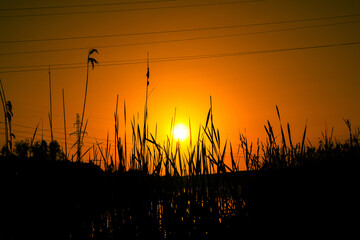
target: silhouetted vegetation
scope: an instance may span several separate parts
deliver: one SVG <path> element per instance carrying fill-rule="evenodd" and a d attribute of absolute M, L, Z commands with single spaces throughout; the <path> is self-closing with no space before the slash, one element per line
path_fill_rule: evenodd
<path fill-rule="evenodd" d="M 50 160 L 54 161 L 59 160 L 66 160 L 66 158 L 65 154 L 61 151 L 59 143 L 55 140 L 50 142 L 49 144 L 44 140 L 35 142 L 35 143 L 31 145 L 31 143 L 27 140 L 22 140 L 15 143 L 14 157 L 19 157 L 17 158 L 23 159 L 32 158 L 36 160 Z"/>
<path fill-rule="evenodd" d="M 185 148 L 170 135 L 162 144 L 148 128 L 148 98 L 149 72 L 148 68 L 146 83 L 146 100 L 144 110 L 144 121 L 141 125 L 133 118 L 131 122 L 132 138 L 132 149 L 129 154 L 126 149 L 126 133 L 123 142 L 119 134 L 118 99 L 115 112 L 115 152 L 111 152 L 109 141 L 104 146 L 97 142 L 92 146 L 93 160 L 84 164 L 81 149 L 86 127 L 83 123 L 86 100 L 86 90 L 82 117 L 77 119 L 77 137 L 76 162 L 69 161 L 56 140 L 49 143 L 43 140 L 36 142 L 27 140 L 16 142 L 14 151 L 10 151 L 7 143 L 0 157 L 0 173 L 5 183 L 2 193 L 4 202 L 1 206 L 1 218 L 6 222 L 4 230 L 0 232 L 1 239 L 152 239 L 227 239 L 248 234 L 279 232 L 284 229 L 311 233 L 321 225 L 325 228 L 337 227 L 341 224 L 350 223 L 355 200 L 358 163 L 360 159 L 360 129 L 353 130 L 349 120 L 344 120 L 349 132 L 349 139 L 342 143 L 333 138 L 332 134 L 324 133 L 317 148 L 306 143 L 306 124 L 301 143 L 293 143 L 289 123 L 284 130 L 278 108 L 276 107 L 281 132 L 276 135 L 270 122 L 265 125 L 267 136 L 265 142 L 250 143 L 244 134 L 240 134 L 240 146 L 243 151 L 247 171 L 240 171 L 240 159 L 234 157 L 232 145 L 221 138 L 214 120 L 211 98 L 210 107 L 203 126 L 199 130 L 194 140 Z M 94 50 L 88 54 L 88 66 L 97 62 L 90 57 Z M 230 149 L 230 159 L 225 158 L 226 149 Z M 124 103 L 124 116 L 126 129 L 126 107 Z M 191 139 L 192 131 L 189 121 Z"/>
<path fill-rule="evenodd" d="M 254 152 L 243 134 L 240 138 L 248 171 L 239 171 L 239 161 L 231 155 L 231 164 L 227 165 L 225 158 L 226 143 L 221 143 L 219 132 L 215 127 L 211 106 L 205 123 L 198 134 L 197 140 L 183 153 L 179 143 L 173 142 L 170 137 L 162 146 L 150 132 L 149 137 L 145 139 L 138 125 L 132 122 L 133 136 L 133 149 L 128 161 L 121 140 L 117 141 L 118 163 L 113 163 L 107 146 L 105 151 L 98 145 L 105 171 L 93 163 L 74 163 L 66 160 L 56 140 L 50 143 L 43 141 L 36 142 L 32 145 L 27 141 L 16 142 L 13 156 L 1 156 L 2 175 L 9 183 L 4 193 L 8 198 L 4 217 L 12 219 L 8 230 L 2 233 L 4 237 L 19 239 L 30 236 L 43 236 L 43 239 L 52 238 L 56 235 L 60 239 L 163 239 L 206 239 L 229 238 L 234 235 L 255 234 L 251 231 L 274 231 L 279 228 L 295 229 L 299 227 L 310 227 L 302 231 L 314 231 L 313 227 L 320 223 L 327 227 L 336 225 L 347 220 L 352 210 L 356 175 L 354 171 L 360 158 L 359 130 L 353 131 L 349 126 L 349 139 L 342 144 L 325 132 L 318 147 L 305 146 L 304 140 L 296 144 L 292 143 L 290 130 L 288 127 L 288 140 L 280 127 L 281 137 L 279 145 L 269 121 L 265 128 L 268 134 L 268 138 L 265 143 L 258 143 Z M 336 205 L 331 202 L 336 195 Z M 19 228 L 28 230 L 22 233 Z M 40 224 L 41 228 L 36 228 L 36 224 Z M 50 208 L 53 214 L 47 213 Z"/>
<path fill-rule="evenodd" d="M 12 109 L 12 105 L 11 101 L 7 101 L 2 83 L 0 78 L 0 96 L 2 103 L 4 113 L 4 117 L 5 129 L 4 127 L 5 133 L 5 144 L 2 149 L 2 153 L 8 155 L 12 152 L 13 144 L 12 140 L 16 137 L 15 136 L 12 132 L 11 123 L 13 115 Z"/>

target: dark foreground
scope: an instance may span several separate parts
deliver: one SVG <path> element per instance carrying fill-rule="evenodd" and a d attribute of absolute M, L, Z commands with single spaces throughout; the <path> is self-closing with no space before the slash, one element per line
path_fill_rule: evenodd
<path fill-rule="evenodd" d="M 309 167 L 294 168 L 266 171 L 253 171 L 228 174 L 206 175 L 191 178 L 179 177 L 155 177 L 136 172 L 128 172 L 120 174 L 107 174 L 94 165 L 59 162 L 11 159 L 1 159 L 0 173 L 1 177 L 1 216 L 0 239 L 231 239 L 260 234 L 290 234 L 289 239 L 300 234 L 311 236 L 315 234 L 330 235 L 334 233 L 347 234 L 354 233 L 357 227 L 358 187 L 359 177 L 357 168 L 334 162 L 323 166 L 315 164 Z"/>

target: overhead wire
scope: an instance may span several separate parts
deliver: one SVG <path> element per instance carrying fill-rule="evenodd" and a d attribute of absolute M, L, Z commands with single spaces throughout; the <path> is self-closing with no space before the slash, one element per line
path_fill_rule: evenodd
<path fill-rule="evenodd" d="M 47 107 L 38 105 L 35 106 L 38 108 L 42 108 L 39 110 L 29 109 L 28 107 L 24 108 L 20 107 L 17 107 L 18 110 L 32 112 L 32 113 L 36 113 L 43 114 L 44 112 L 44 111 L 48 111 Z M 110 119 L 102 117 L 91 115 L 90 118 L 93 119 L 101 121 L 105 121 L 109 122 L 110 120 L 112 123 L 113 119 Z M 67 112 L 67 114 L 66 119 L 73 120 L 75 115 L 76 115 L 76 112 Z M 64 116 L 62 115 L 54 113 L 53 116 L 60 117 L 62 118 Z M 29 106 L 34 107 L 35 105 L 30 104 L 22 102 L 22 104 L 28 105 Z M 46 107 L 46 110 L 45 109 Z"/>
<path fill-rule="evenodd" d="M 360 41 L 355 41 L 351 42 L 333 43 L 328 44 L 314 45 L 309 46 L 286 48 L 274 49 L 251 51 L 234 52 L 220 53 L 211 54 L 195 55 L 181 56 L 162 58 L 152 58 L 150 62 L 153 63 L 180 61 L 194 60 L 214 58 L 231 57 L 240 56 L 261 54 L 274 53 L 288 52 L 293 51 L 307 50 L 325 48 L 345 46 L 352 46 L 359 45 Z M 142 64 L 147 62 L 146 58 L 141 60 L 135 61 L 130 60 L 128 61 L 122 61 L 119 63 L 115 61 L 109 62 L 106 64 L 99 64 L 99 66 L 97 67 L 115 66 L 134 64 Z M 44 71 L 48 71 L 48 68 L 41 68 L 37 69 L 14 70 L 6 71 L 0 71 L 0 73 L 12 73 L 25 72 Z M 86 68 L 86 66 L 70 66 L 68 67 L 53 67 L 52 70 L 76 69 L 81 68 Z"/>
<path fill-rule="evenodd" d="M 187 41 L 202 40 L 222 38 L 233 37 L 245 36 L 259 34 L 270 33 L 299 30 L 315 28 L 331 26 L 339 25 L 343 24 L 356 23 L 360 22 L 360 19 L 350 21 L 333 23 L 323 24 L 310 26 L 306 26 L 286 28 L 281 29 L 269 30 L 251 32 L 243 33 L 236 33 L 221 35 L 210 36 L 200 37 L 185 38 L 168 40 L 153 41 L 136 43 L 131 43 L 117 44 L 109 45 L 95 46 L 96 49 L 111 48 L 131 46 L 147 45 L 154 44 L 170 43 Z M 77 48 L 71 48 L 43 50 L 28 51 L 16 52 L 0 53 L 0 56 L 5 55 L 11 55 L 34 54 L 56 52 L 86 50 L 90 48 L 86 47 L 79 47 Z"/>
<path fill-rule="evenodd" d="M 50 9 L 69 8 L 91 7 L 113 6 L 122 5 L 139 4 L 158 3 L 175 1 L 177 0 L 150 0 L 146 1 L 139 1 L 123 2 L 103 3 L 84 4 L 70 5 L 66 5 L 48 6 L 28 7 L 7 8 L 0 8 L 0 11 L 10 11 L 29 10 L 37 10 Z"/>
<path fill-rule="evenodd" d="M 12 131 L 17 138 L 18 139 L 19 137 L 25 139 L 30 139 L 32 138 L 34 133 L 32 132 L 15 129 L 12 130 L 14 131 Z M 82 141 L 84 147 L 85 146 L 90 146 L 94 144 L 95 144 L 95 142 L 91 142 L 90 140 L 100 140 L 99 144 L 103 144 L 102 143 L 107 141 L 111 143 L 114 143 L 115 141 L 110 139 L 108 140 L 100 138 L 91 137 L 85 136 L 85 140 L 86 138 L 88 141 Z M 60 143 L 63 144 L 65 143 L 65 138 L 64 136 L 60 136 L 54 135 L 54 140 L 55 140 Z M 67 142 L 71 144 L 69 145 L 74 145 L 77 141 L 74 136 L 72 139 L 69 134 L 69 137 L 67 138 Z M 41 134 L 41 138 L 45 140 L 47 139 L 48 141 L 51 137 L 51 136 L 47 134 Z M 129 142 L 128 144 L 127 142 L 127 147 L 128 149 L 131 147 Z M 38 139 L 40 137 L 38 136 L 34 139 Z M 27 134 L 30 136 L 23 135 L 21 134 Z M 4 133 L 0 133 L 1 134 L 5 135 L 4 134 Z M 46 130 L 44 129 L 43 129 L 44 131 Z M 20 135 L 18 134 L 19 132 L 20 134 Z"/>
<path fill-rule="evenodd" d="M 29 17 L 34 17 L 55 16 L 73 15 L 80 14 L 90 14 L 105 13 L 122 12 L 141 11 L 154 10 L 173 9 L 182 8 L 205 7 L 214 6 L 225 5 L 240 4 L 258 2 L 263 2 L 268 0 L 244 0 L 242 1 L 215 2 L 209 3 L 189 4 L 177 5 L 169 6 L 149 7 L 135 8 L 119 9 L 88 11 L 66 12 L 51 13 L 29 14 L 6 15 L 0 15 L 0 18 L 6 18 Z"/>
<path fill-rule="evenodd" d="M 36 127 L 26 126 L 27 125 L 16 124 L 12 123 L 13 126 L 17 126 L 17 127 L 29 129 L 34 130 L 36 129 Z M 18 130 L 15 128 L 13 128 L 13 131 L 16 132 L 16 131 L 18 132 L 32 134 L 33 136 L 34 132 L 19 130 Z M 108 140 L 103 138 L 98 138 L 94 137 L 86 136 L 86 138 L 95 139 L 103 141 L 106 141 Z M 43 128 L 38 128 L 38 132 L 39 131 L 51 132 L 51 130 Z M 64 134 L 64 132 L 52 131 L 54 133 L 62 135 Z M 108 141 L 111 142 L 115 142 L 115 140 L 109 139 Z M 64 140 L 66 138 L 62 137 L 57 137 Z M 50 137 L 50 135 L 49 135 L 45 135 L 43 136 Z M 123 139 L 122 142 L 125 142 Z M 130 144 L 129 142 L 128 144 Z"/>
<path fill-rule="evenodd" d="M 237 28 L 252 27 L 270 25 L 285 24 L 302 22 L 317 21 L 344 18 L 356 17 L 360 16 L 360 12 L 355 14 L 339 15 L 314 18 L 306 18 L 290 20 L 277 21 L 257 23 L 229 25 L 206 27 L 191 28 L 177 29 L 158 31 L 139 32 L 116 34 L 110 34 L 100 35 L 86 36 L 66 37 L 52 38 L 34 39 L 16 40 L 12 40 L 0 41 L 0 44 L 19 43 L 35 42 L 54 41 L 72 40 L 89 39 L 101 38 L 120 37 L 130 36 L 149 35 L 176 33 L 188 32 L 203 31 L 213 30 L 230 29 Z"/>

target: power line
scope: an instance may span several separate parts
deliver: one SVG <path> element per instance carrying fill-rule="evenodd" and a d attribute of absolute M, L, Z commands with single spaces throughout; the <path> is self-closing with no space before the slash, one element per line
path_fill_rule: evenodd
<path fill-rule="evenodd" d="M 40 64 L 42 65 L 32 65 L 16 66 L 4 67 L 0 67 L 0 69 L 5 69 L 28 68 L 32 68 L 47 67 L 50 65 L 48 64 L 44 64 L 46 65 Z M 77 62 L 79 63 L 65 63 L 55 64 L 51 64 L 51 66 L 70 66 L 81 65 L 78 67 L 85 67 L 86 65 L 87 64 Z M 136 62 L 144 60 L 142 59 L 133 59 L 131 60 L 119 60 L 115 62 Z M 103 61 L 103 63 L 110 62 L 114 62 L 112 61 Z"/>
<path fill-rule="evenodd" d="M 1 67 L 0 65 L 0 69 L 9 69 L 26 68 L 36 68 L 49 66 L 49 64 L 41 64 L 39 65 L 29 65 L 17 66 Z M 82 65 L 86 66 L 86 64 L 82 63 L 61 63 L 57 64 L 51 64 L 51 66 L 61 66 Z"/>
<path fill-rule="evenodd" d="M 341 15 L 316 18 L 310 18 L 290 20 L 279 21 L 256 23 L 235 25 L 231 25 L 208 27 L 195 28 L 177 29 L 160 31 L 138 32 L 132 33 L 114 34 L 102 35 L 86 36 L 68 37 L 54 38 L 36 39 L 16 40 L 0 41 L 0 44 L 20 43 L 37 42 L 53 41 L 72 40 L 88 39 L 103 38 L 117 37 L 134 36 L 146 35 L 165 34 L 172 33 L 191 32 L 200 31 L 215 30 L 226 29 L 239 28 L 259 26 L 272 25 L 293 23 L 314 21 L 327 20 L 342 18 L 356 17 L 360 16 L 360 12 L 355 14 Z"/>
<path fill-rule="evenodd" d="M 12 131 L 15 135 L 17 137 L 21 137 L 26 139 L 31 138 L 32 138 L 34 133 L 32 132 L 20 130 L 14 129 Z M 108 140 L 100 138 L 90 137 L 85 136 L 85 139 L 92 140 L 90 139 L 95 140 L 95 139 L 103 141 L 107 141 Z M 66 139 L 62 136 L 55 136 L 54 139 L 59 142 L 61 142 Z M 50 138 L 51 136 L 47 134 L 41 134 L 42 137 L 51 139 Z M 94 144 L 94 142 L 87 141 L 83 141 L 84 144 Z M 67 138 L 69 141 L 70 142 L 76 142 L 76 140 L 75 139 Z M 19 135 L 16 133 L 29 134 L 30 136 Z M 39 132 L 41 130 L 46 131 L 50 131 L 46 129 L 38 129 Z M 111 142 L 116 142 L 113 140 L 109 139 L 108 141 Z M 58 134 L 62 135 L 65 133 L 60 133 Z M 130 145 L 130 143 L 126 144 L 129 145 Z M 37 136 L 39 135 L 38 133 Z M 29 128 L 31 128 L 30 126 Z M 122 142 L 124 142 L 123 140 Z"/>
<path fill-rule="evenodd" d="M 277 53 L 293 51 L 308 50 L 314 49 L 335 47 L 346 46 L 352 46 L 359 45 L 360 41 L 354 41 L 356 42 L 336 43 L 332 44 L 316 45 L 301 47 L 287 48 L 277 49 L 261 50 L 255 51 L 233 52 L 212 54 L 196 55 L 183 56 L 175 57 L 159 58 L 155 58 L 151 59 L 152 64 L 153 63 L 168 62 L 179 61 L 194 60 L 214 58 L 230 57 L 261 54 L 272 53 Z M 130 60 L 127 62 L 122 60 L 120 64 L 116 62 L 100 65 L 98 67 L 112 66 L 116 66 L 134 64 L 142 64 L 146 63 L 146 59 L 141 59 L 143 60 L 135 61 Z M 9 73 L 24 72 L 43 71 L 47 71 L 49 68 L 43 68 L 41 69 L 34 69 L 18 70 L 4 71 L 0 72 L 1 73 Z M 57 68 L 55 67 L 51 70 L 75 69 L 82 68 L 86 68 L 82 66 L 70 66 L 68 67 L 61 67 Z"/>
<path fill-rule="evenodd" d="M 22 111 L 27 111 L 40 114 L 43 114 L 48 111 L 48 107 L 44 106 L 37 105 L 38 108 L 43 108 L 39 110 L 35 110 L 27 108 L 17 107 L 17 109 L 19 109 Z M 88 115 L 88 118 L 90 118 L 93 120 L 107 122 L 113 122 L 114 120 L 112 119 L 101 117 L 96 116 L 92 115 Z M 73 120 L 75 115 L 76 115 L 76 112 L 69 112 L 68 116 L 66 116 L 67 119 L 72 120 Z M 60 117 L 63 118 L 63 115 L 57 114 L 55 112 L 54 116 L 56 117 Z M 26 104 L 29 106 L 34 106 L 36 105 Z M 0 121 L 0 123 L 4 123 L 2 122 Z M 23 102 L 22 104 L 24 104 Z M 45 108 L 47 109 L 44 109 Z"/>
<path fill-rule="evenodd" d="M 173 1 L 177 1 L 175 0 L 150 0 L 148 1 L 126 2 L 105 3 L 88 4 L 68 5 L 49 6 L 29 7 L 9 8 L 4 8 L 0 9 L 0 11 L 10 11 L 29 10 L 35 10 L 50 9 L 69 8 L 91 7 L 113 6 L 121 5 L 138 4 L 155 3 L 168 2 Z"/>
<path fill-rule="evenodd" d="M 172 9 L 181 8 L 203 7 L 204 7 L 235 4 L 240 4 L 256 2 L 261 2 L 266 1 L 268 0 L 245 0 L 241 1 L 221 2 L 206 3 L 200 4 L 189 4 L 181 5 L 169 6 L 153 7 L 141 8 L 119 9 L 104 10 L 90 11 L 66 12 L 54 13 L 33 14 L 29 14 L 7 15 L 0 15 L 0 18 L 5 18 L 26 17 L 32 17 L 53 16 L 69 15 L 84 14 L 106 13 L 119 12 L 141 11 L 152 10 Z"/>
<path fill-rule="evenodd" d="M 37 128 L 35 127 L 28 126 L 17 124 L 12 123 L 13 126 L 15 126 L 23 128 L 31 129 L 35 130 Z M 50 132 L 51 130 L 39 128 L 36 130 L 41 131 L 39 130 Z M 62 132 L 53 131 L 53 133 L 61 134 L 65 134 Z"/>
<path fill-rule="evenodd" d="M 14 123 L 11 125 L 16 126 L 22 128 L 24 128 L 34 130 L 36 129 L 36 127 L 26 126 L 27 125 L 14 124 Z M 16 133 L 17 132 L 29 134 L 33 135 L 34 133 L 34 132 L 19 130 L 18 130 L 14 128 L 13 131 L 14 132 Z M 92 139 L 100 140 L 102 141 L 106 141 L 108 140 L 106 139 L 93 137 L 85 136 L 85 138 Z M 38 128 L 37 131 L 43 131 L 50 132 L 50 130 L 46 129 L 42 129 Z M 63 132 L 54 131 L 52 132 L 58 134 L 62 135 L 65 133 Z M 63 140 L 66 138 L 62 137 L 55 137 Z M 115 140 L 110 139 L 107 141 L 112 142 L 115 142 Z M 50 137 L 50 135 L 43 135 L 46 137 Z M 125 142 L 123 139 L 122 142 Z M 86 142 L 89 143 L 91 142 Z M 128 145 L 130 144 L 129 142 Z"/>
<path fill-rule="evenodd" d="M 309 26 L 306 26 L 287 28 L 271 30 L 259 31 L 244 33 L 236 33 L 223 35 L 219 35 L 202 37 L 197 37 L 177 39 L 167 40 L 154 41 L 138 43 L 133 43 L 117 44 L 111 45 L 95 46 L 96 49 L 109 48 L 121 47 L 132 46 L 155 44 L 170 43 L 188 41 L 203 40 L 220 38 L 235 37 L 251 35 L 269 33 L 281 32 L 315 28 L 331 26 L 339 25 L 343 24 L 356 23 L 360 22 L 360 18 L 359 20 L 348 21 L 344 22 L 332 23 Z M 16 52 L 0 53 L 0 55 L 13 55 L 30 54 L 34 54 L 54 52 L 75 51 L 81 50 L 85 50 L 90 49 L 87 47 L 81 47 L 77 48 L 67 48 L 61 49 L 39 50 L 23 52 Z M 0 67 L 0 69 L 9 68 L 14 68 L 12 67 Z M 83 63 L 79 63 L 79 65 L 83 65 Z M 40 65 L 43 67 L 44 65 Z"/>

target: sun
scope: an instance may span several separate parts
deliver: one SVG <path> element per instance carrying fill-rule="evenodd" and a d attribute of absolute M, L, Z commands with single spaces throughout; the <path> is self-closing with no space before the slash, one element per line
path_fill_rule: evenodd
<path fill-rule="evenodd" d="M 177 141 L 181 141 L 182 142 L 186 140 L 189 136 L 189 128 L 185 125 L 181 123 L 177 124 L 176 124 L 173 131 L 174 137 Z"/>

